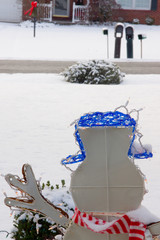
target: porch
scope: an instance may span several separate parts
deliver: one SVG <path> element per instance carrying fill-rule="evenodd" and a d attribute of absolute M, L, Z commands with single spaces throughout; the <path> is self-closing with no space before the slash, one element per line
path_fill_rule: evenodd
<path fill-rule="evenodd" d="M 49 22 L 53 22 L 65 24 L 73 24 L 79 22 L 84 22 L 86 19 L 87 15 L 87 11 L 89 3 L 89 0 L 75 0 L 77 1 L 71 0 L 40 0 L 38 1 L 37 14 L 37 19 L 40 20 Z M 29 1 L 25 1 L 23 5 L 23 12 L 24 12 L 30 8 L 30 3 Z M 30 18 L 32 18 L 31 17 L 24 15 L 22 20 L 26 20 Z"/>

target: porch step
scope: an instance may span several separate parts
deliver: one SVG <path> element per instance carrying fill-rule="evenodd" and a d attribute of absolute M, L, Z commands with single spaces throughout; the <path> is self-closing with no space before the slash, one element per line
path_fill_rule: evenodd
<path fill-rule="evenodd" d="M 76 23 L 71 22 L 73 21 L 69 21 L 63 20 L 64 21 L 60 20 L 55 20 L 57 21 L 53 20 L 53 23 L 59 25 L 75 25 Z"/>
<path fill-rule="evenodd" d="M 53 23 L 59 25 L 77 25 L 75 24 L 82 25 L 89 25 L 89 24 L 83 21 L 78 21 L 73 23 L 72 21 L 68 21 L 64 20 L 65 21 L 58 20 L 54 21 L 56 20 L 53 20 Z"/>

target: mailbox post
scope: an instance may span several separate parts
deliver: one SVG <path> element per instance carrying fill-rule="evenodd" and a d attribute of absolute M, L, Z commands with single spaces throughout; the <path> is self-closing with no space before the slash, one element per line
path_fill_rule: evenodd
<path fill-rule="evenodd" d="M 29 12 L 29 15 L 33 17 L 34 26 L 34 30 L 33 34 L 34 38 L 36 34 L 36 27 L 37 13 L 37 6 L 38 0 L 34 0 L 36 1 L 32 1 L 31 4 L 31 8 L 24 13 L 26 16 Z"/>
<path fill-rule="evenodd" d="M 126 28 L 126 33 L 127 47 L 127 58 L 133 58 L 133 46 L 134 32 L 133 27 L 129 26 Z"/>
<path fill-rule="evenodd" d="M 36 7 L 34 7 L 32 14 L 34 25 L 34 31 L 33 35 L 35 38 L 36 34 L 36 28 L 37 14 L 37 4 Z M 33 1 L 36 3 L 38 3 L 38 0 L 35 0 L 37 1 Z"/>
<path fill-rule="evenodd" d="M 121 40 L 123 36 L 123 33 L 124 25 L 120 23 L 118 23 L 115 27 L 115 47 L 114 58 L 120 58 L 121 43 Z"/>
<path fill-rule="evenodd" d="M 107 58 L 109 58 L 109 42 L 108 33 L 108 29 L 107 28 L 103 28 L 103 34 L 107 36 Z"/>
<path fill-rule="evenodd" d="M 143 52 L 142 49 L 143 51 L 142 46 L 142 40 L 147 38 L 148 37 L 144 34 L 139 34 L 138 37 L 139 41 L 140 39 L 141 47 L 141 60 L 142 58 L 142 54 Z"/>

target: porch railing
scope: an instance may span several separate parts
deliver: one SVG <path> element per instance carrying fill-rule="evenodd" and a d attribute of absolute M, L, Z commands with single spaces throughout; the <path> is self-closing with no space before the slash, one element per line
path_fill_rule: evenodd
<path fill-rule="evenodd" d="M 39 3 L 38 6 L 39 6 L 38 9 L 38 14 L 40 18 L 41 19 L 45 21 L 53 22 L 52 21 L 52 14 L 53 4 L 53 0 L 52 2 L 51 0 L 49 4 Z"/>
<path fill-rule="evenodd" d="M 74 1 L 73 4 L 73 8 L 72 17 L 72 21 L 73 23 L 81 21 L 85 21 L 86 19 L 88 6 L 89 4 L 89 0 L 87 0 L 87 4 L 85 5 L 76 5 Z"/>

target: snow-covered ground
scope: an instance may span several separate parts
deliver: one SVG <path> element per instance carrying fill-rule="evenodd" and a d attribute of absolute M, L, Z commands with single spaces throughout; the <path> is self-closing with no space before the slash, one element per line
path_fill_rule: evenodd
<path fill-rule="evenodd" d="M 0 74 L 0 111 L 1 115 L 0 120 L 0 171 L 2 174 L 13 173 L 21 176 L 21 168 L 24 163 L 28 163 L 32 165 L 36 178 L 42 177 L 42 182 L 49 180 L 54 184 L 60 183 L 61 179 L 65 179 L 69 187 L 70 173 L 64 167 L 60 165 L 60 160 L 65 157 L 78 151 L 73 135 L 74 127 L 69 125 L 83 114 L 87 112 L 112 110 L 121 104 L 125 104 L 130 98 L 129 109 L 138 108 L 144 108 L 140 115 L 139 125 L 140 131 L 144 134 L 143 143 L 148 143 L 152 144 L 154 156 L 152 160 L 139 160 L 138 163 L 142 171 L 147 175 L 149 192 L 145 197 L 143 204 L 151 211 L 160 216 L 160 208 L 159 204 L 160 194 L 159 174 L 160 170 L 160 145 L 159 141 L 160 135 L 160 94 L 160 75 L 127 75 L 122 85 L 85 85 L 73 84 L 65 82 L 62 76 L 54 74 Z M 3 203 L 3 190 L 10 196 L 14 196 L 13 192 L 5 182 L 4 178 L 0 177 L 0 204 L 1 208 L 0 213 L 0 230 L 6 230 L 10 231 L 12 224 L 12 219 L 9 215 L 10 211 Z M 0 237 L 1 240 L 5 240 L 5 234 L 1 232 Z"/>
<path fill-rule="evenodd" d="M 130 98 L 129 109 L 138 108 L 144 108 L 140 115 L 139 125 L 140 131 L 144 134 L 143 143 L 152 143 L 154 158 L 149 160 L 139 160 L 138 163 L 142 171 L 147 175 L 149 193 L 145 195 L 143 203 L 148 209 L 160 217 L 160 208 L 159 204 L 160 194 L 159 174 L 160 170 L 160 145 L 159 141 L 160 133 L 160 75 L 127 75 L 123 83 L 119 85 L 84 85 L 72 84 L 65 82 L 62 76 L 54 74 L 0 74 L 0 174 L 14 173 L 21 176 L 21 168 L 24 163 L 28 163 L 32 165 L 36 178 L 42 177 L 42 182 L 49 180 L 54 184 L 60 183 L 61 179 L 65 179 L 68 187 L 70 180 L 70 172 L 60 165 L 60 160 L 65 157 L 76 152 L 78 150 L 73 136 L 74 128 L 69 125 L 84 113 L 98 111 L 107 111 L 112 110 L 118 106 L 124 104 Z M 15 24 L 0 23 L 0 59 L 75 60 L 91 59 L 95 58 L 100 59 L 105 59 L 107 55 L 106 50 L 106 37 L 102 33 L 103 26 L 61 26 L 50 24 L 38 24 L 37 29 L 36 38 L 33 38 L 33 30 L 31 22 L 26 22 L 19 25 Z M 136 34 L 143 33 L 147 34 L 147 39 L 143 41 L 143 53 L 144 59 L 150 61 L 159 60 L 160 44 L 159 45 L 160 33 L 160 26 L 150 26 L 134 25 L 135 29 L 134 54 L 136 59 L 140 59 L 140 44 Z M 10 232 L 12 225 L 12 218 L 9 217 L 10 212 L 3 202 L 4 197 L 3 192 L 7 192 L 7 196 L 13 196 L 13 192 L 6 183 L 3 177 L 0 177 L 0 230 L 6 230 Z M 110 59 L 114 57 L 114 27 L 109 26 Z M 123 37 L 122 44 L 122 55 L 123 61 L 126 57 L 126 41 Z M 5 233 L 0 232 L 0 239 L 5 240 Z"/>
<path fill-rule="evenodd" d="M 0 23 L 0 59 L 17 59 L 60 60 L 73 60 L 96 59 L 102 59 L 107 58 L 107 37 L 102 32 L 103 26 L 62 26 L 46 23 L 37 24 L 36 38 L 33 37 L 33 23 L 27 21 L 18 25 L 16 24 Z M 147 34 L 147 39 L 143 40 L 143 59 L 153 59 L 160 60 L 160 46 L 159 42 L 160 36 L 160 26 L 133 25 L 134 29 L 134 59 L 140 59 L 140 40 L 138 40 L 138 34 Z M 107 27 L 109 31 L 109 56 L 112 60 L 114 56 L 114 47 L 115 43 L 114 32 L 114 25 Z M 122 42 L 121 58 L 126 60 L 126 47 L 125 30 Z M 125 27 L 129 25 L 126 23 Z"/>

